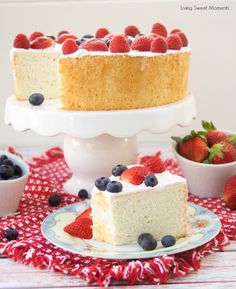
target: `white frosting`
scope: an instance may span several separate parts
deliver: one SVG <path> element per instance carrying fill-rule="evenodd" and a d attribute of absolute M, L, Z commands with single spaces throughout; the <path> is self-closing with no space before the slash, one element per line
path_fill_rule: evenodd
<path fill-rule="evenodd" d="M 106 191 L 102 191 L 98 190 L 95 186 L 91 193 L 93 194 L 96 193 L 102 192 L 105 196 L 110 197 L 117 197 L 120 195 L 128 194 L 143 191 L 149 191 L 155 189 L 160 188 L 164 186 L 177 183 L 181 183 L 186 184 L 186 179 L 183 178 L 177 175 L 174 175 L 167 170 L 163 172 L 154 175 L 157 177 L 158 183 L 155 187 L 148 187 L 143 183 L 139 185 L 134 185 L 130 183 L 123 181 L 121 181 L 119 177 L 111 176 L 109 179 L 112 181 L 118 181 L 122 184 L 123 188 L 121 192 L 117 193 L 113 193 Z M 130 167 L 132 166 L 127 166 Z"/>
<path fill-rule="evenodd" d="M 188 46 L 189 47 L 184 47 L 180 49 L 182 50 L 167 50 L 167 52 L 163 53 L 156 53 L 148 51 L 144 51 L 130 50 L 130 52 L 124 53 L 113 53 L 109 51 L 88 51 L 84 49 L 79 49 L 75 52 L 71 54 L 66 55 L 62 55 L 61 57 L 66 58 L 77 58 L 87 56 L 112 56 L 121 55 L 135 57 L 139 56 L 146 57 L 151 57 L 164 55 L 181 53 L 190 52 L 191 52 L 191 48 Z"/>
<path fill-rule="evenodd" d="M 44 52 L 46 53 L 57 52 L 62 53 L 62 45 L 57 43 L 55 43 L 55 46 L 51 46 L 47 48 L 43 49 L 34 49 L 28 48 L 30 49 L 15 48 L 13 47 L 10 51 L 10 55 L 11 55 L 17 52 L 24 53 L 32 52 L 33 53 L 40 53 Z"/>

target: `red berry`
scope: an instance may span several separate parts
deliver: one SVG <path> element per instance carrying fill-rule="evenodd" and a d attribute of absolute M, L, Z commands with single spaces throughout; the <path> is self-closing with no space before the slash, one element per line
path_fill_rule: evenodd
<path fill-rule="evenodd" d="M 179 32 L 183 32 L 181 30 L 176 28 L 176 29 L 171 30 L 170 34 L 175 34 Z"/>
<path fill-rule="evenodd" d="M 167 51 L 167 45 L 165 39 L 161 37 L 157 37 L 159 38 L 155 38 L 152 42 L 151 44 L 151 48 L 150 50 L 151 52 L 164 53 Z"/>
<path fill-rule="evenodd" d="M 188 40 L 186 36 L 183 32 L 177 32 L 176 35 L 178 35 L 180 38 L 182 42 L 183 46 L 184 47 L 188 46 Z"/>
<path fill-rule="evenodd" d="M 151 40 L 152 41 L 156 38 L 157 38 L 161 37 L 159 35 L 154 33 L 150 33 L 148 36 Z"/>
<path fill-rule="evenodd" d="M 144 179 L 145 176 L 149 174 L 149 169 L 144 167 L 145 166 L 134 166 L 136 167 L 132 167 L 126 170 L 121 174 L 120 179 L 121 180 L 126 182 L 131 183 L 134 185 L 139 185 L 143 183 Z"/>
<path fill-rule="evenodd" d="M 78 216 L 77 217 L 75 220 L 77 220 L 83 218 L 93 218 L 91 216 L 92 210 L 93 209 L 89 208 L 85 210 Z"/>
<path fill-rule="evenodd" d="M 109 34 L 109 30 L 107 28 L 103 27 L 99 28 L 96 32 L 95 37 L 98 38 L 103 38 L 107 35 Z"/>
<path fill-rule="evenodd" d="M 70 34 L 66 33 L 68 34 L 63 34 L 58 37 L 57 42 L 57 43 L 62 44 L 65 40 L 70 39 L 75 39 L 73 40 L 78 39 L 78 37 L 72 34 Z"/>
<path fill-rule="evenodd" d="M 182 47 L 182 42 L 179 36 L 175 34 L 170 34 L 172 35 L 169 35 L 166 41 L 167 43 L 167 48 L 171 50 L 180 50 Z"/>
<path fill-rule="evenodd" d="M 35 49 L 45 49 L 52 46 L 54 42 L 51 38 L 43 37 L 39 37 L 37 38 L 30 44 L 30 48 Z"/>
<path fill-rule="evenodd" d="M 223 199 L 226 204 L 227 207 L 231 209 L 236 209 L 236 175 L 235 175 L 230 178 L 229 178 L 225 184 L 223 196 Z"/>
<path fill-rule="evenodd" d="M 78 218 L 73 222 L 64 227 L 64 231 L 69 234 L 75 237 L 77 237 L 85 239 L 91 239 L 92 237 L 92 219 L 90 218 Z"/>
<path fill-rule="evenodd" d="M 164 172 L 166 169 L 164 162 L 161 160 L 160 155 L 156 155 L 158 156 L 150 156 L 146 161 L 142 163 L 144 167 L 148 169 L 150 173 L 155 174 Z"/>
<path fill-rule="evenodd" d="M 108 47 L 107 46 L 104 42 L 94 38 L 90 39 L 82 43 L 79 47 L 79 49 L 86 49 L 88 51 L 108 51 Z"/>
<path fill-rule="evenodd" d="M 206 142 L 200 137 L 199 136 L 195 136 L 185 140 L 179 145 L 179 149 L 178 151 L 180 155 L 190 160 L 197 162 L 202 162 L 207 158 L 208 154 L 208 150 Z"/>
<path fill-rule="evenodd" d="M 130 51 L 130 46 L 128 42 L 126 37 L 124 35 L 118 34 L 120 35 L 115 35 L 112 39 L 109 46 L 109 50 L 113 53 L 125 53 Z"/>
<path fill-rule="evenodd" d="M 164 25 L 160 23 L 154 23 L 152 27 L 152 28 L 151 32 L 159 35 L 160 36 L 164 37 L 165 39 L 167 36 L 167 31 Z"/>
<path fill-rule="evenodd" d="M 78 46 L 75 40 L 71 39 L 67 39 L 63 44 L 62 47 L 62 51 L 64 55 L 70 54 L 76 52 L 78 50 Z"/>
<path fill-rule="evenodd" d="M 70 32 L 65 30 L 63 30 L 59 32 L 57 36 L 58 39 L 62 34 L 70 34 Z"/>
<path fill-rule="evenodd" d="M 45 35 L 41 32 L 34 32 L 30 35 L 29 40 L 31 42 L 37 38 L 39 37 L 43 37 Z"/>
<path fill-rule="evenodd" d="M 30 43 L 26 35 L 22 34 L 19 34 L 15 37 L 13 45 L 14 48 L 18 48 L 29 49 L 30 45 Z"/>
<path fill-rule="evenodd" d="M 231 162 L 236 161 L 236 149 L 231 143 L 225 142 L 222 142 L 215 144 L 209 149 L 210 153 L 209 160 L 214 164 L 222 164 Z"/>
<path fill-rule="evenodd" d="M 150 51 L 151 43 L 152 42 L 150 38 L 147 36 L 141 36 L 141 37 L 134 39 L 134 40 L 131 45 L 131 49 L 133 50 L 142 51 Z"/>
<path fill-rule="evenodd" d="M 103 38 L 112 38 L 117 34 L 112 33 L 110 33 L 108 34 Z"/>
<path fill-rule="evenodd" d="M 130 25 L 126 27 L 124 31 L 125 33 L 125 35 L 134 37 L 138 34 L 140 34 L 140 30 L 135 26 L 134 25 Z"/>

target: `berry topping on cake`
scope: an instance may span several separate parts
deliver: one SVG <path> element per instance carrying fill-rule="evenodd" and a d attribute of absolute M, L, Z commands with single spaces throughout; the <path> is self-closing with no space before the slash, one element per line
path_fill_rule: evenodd
<path fill-rule="evenodd" d="M 51 47 L 54 43 L 54 42 L 51 38 L 43 37 L 40 37 L 36 38 L 32 43 L 31 41 L 30 48 L 35 49 L 45 49 Z"/>
<path fill-rule="evenodd" d="M 72 39 L 68 39 L 63 43 L 62 48 L 62 53 L 65 55 L 73 53 L 77 51 L 78 49 L 78 45 L 76 41 Z"/>
<path fill-rule="evenodd" d="M 71 223 L 64 227 L 64 231 L 72 236 L 81 238 L 86 239 L 91 239 L 92 237 L 92 220 L 93 219 L 84 217 L 78 216 L 75 221 Z"/>
<path fill-rule="evenodd" d="M 141 164 L 151 172 L 149 173 L 155 174 L 164 172 L 166 169 L 166 167 L 164 163 L 160 157 L 160 153 L 159 152 L 152 156 L 147 156 L 140 158 L 139 163 Z"/>
<path fill-rule="evenodd" d="M 179 50 L 181 49 L 183 45 L 181 40 L 179 36 L 175 34 L 171 34 L 171 36 L 170 34 L 166 40 L 168 49 L 171 50 Z"/>
<path fill-rule="evenodd" d="M 164 236 L 161 240 L 161 244 L 162 242 L 163 247 L 169 247 L 175 245 L 176 241 L 175 237 L 171 235 L 168 235 Z"/>
<path fill-rule="evenodd" d="M 35 39 L 39 37 L 43 37 L 45 35 L 41 32 L 34 32 L 30 35 L 29 40 L 31 42 L 35 40 Z"/>
<path fill-rule="evenodd" d="M 17 236 L 19 235 L 17 230 L 13 228 L 9 228 L 5 230 L 4 233 L 5 238 L 9 241 L 14 240 L 15 240 L 19 237 Z"/>
<path fill-rule="evenodd" d="M 98 38 L 103 38 L 110 33 L 108 29 L 104 27 L 100 27 L 102 28 L 98 28 L 98 30 L 96 32 L 95 37 Z"/>
<path fill-rule="evenodd" d="M 151 43 L 152 42 L 150 38 L 147 36 L 142 36 L 138 38 L 135 38 L 131 46 L 132 51 L 133 50 L 142 51 L 150 51 Z"/>
<path fill-rule="evenodd" d="M 95 182 L 95 186 L 98 187 L 96 188 L 102 191 L 105 191 L 108 183 L 110 182 L 110 179 L 106 177 L 100 177 L 102 178 L 98 178 Z"/>
<path fill-rule="evenodd" d="M 235 175 L 230 178 L 229 178 L 225 184 L 223 196 L 223 199 L 227 207 L 234 210 L 236 209 L 236 175 Z"/>
<path fill-rule="evenodd" d="M 170 34 L 177 34 L 179 32 L 183 32 L 179 29 L 175 28 L 176 29 L 171 30 Z"/>
<path fill-rule="evenodd" d="M 50 196 L 48 200 L 49 205 L 53 207 L 58 206 L 61 204 L 62 200 L 61 195 L 60 195 L 56 193 L 51 195 Z"/>
<path fill-rule="evenodd" d="M 94 35 L 90 34 L 86 34 L 84 35 L 80 38 L 90 39 L 94 38 Z"/>
<path fill-rule="evenodd" d="M 120 165 L 116 165 L 112 170 L 112 175 L 115 176 L 120 176 L 124 171 L 128 169 L 126 166 L 122 165 L 118 164 Z"/>
<path fill-rule="evenodd" d="M 131 183 L 134 185 L 139 185 L 143 183 L 144 179 L 145 176 L 148 175 L 149 171 L 148 169 L 142 166 L 136 166 L 129 168 L 122 173 L 120 177 L 120 180 L 130 183 Z"/>
<path fill-rule="evenodd" d="M 51 35 L 47 35 L 46 37 L 52 39 L 53 41 L 57 41 L 56 40 L 55 36 Z"/>
<path fill-rule="evenodd" d="M 134 38 L 138 38 L 142 36 L 146 36 L 144 35 L 146 34 L 140 33 L 134 36 L 136 37 Z"/>
<path fill-rule="evenodd" d="M 155 187 L 158 183 L 158 181 L 155 175 L 147 175 L 149 176 L 145 176 L 144 181 L 144 182 L 147 187 Z"/>
<path fill-rule="evenodd" d="M 230 143 L 226 141 L 222 141 L 224 142 L 217 143 L 212 146 L 209 150 L 210 153 L 209 158 L 210 162 L 211 162 L 214 164 L 222 164 L 231 162 L 236 161 L 236 147 Z"/>
<path fill-rule="evenodd" d="M 14 48 L 18 48 L 29 49 L 30 45 L 30 43 L 26 35 L 22 34 L 19 34 L 15 37 L 13 45 Z"/>
<path fill-rule="evenodd" d="M 124 31 L 124 32 L 126 36 L 130 36 L 134 37 L 138 34 L 140 34 L 140 30 L 135 26 L 134 25 L 130 25 L 126 27 Z"/>
<path fill-rule="evenodd" d="M 57 42 L 57 43 L 62 44 L 64 42 L 66 41 L 64 40 L 70 39 L 74 39 L 74 40 L 78 39 L 78 37 L 72 34 L 62 34 L 62 35 L 58 37 Z"/>
<path fill-rule="evenodd" d="M 103 41 L 94 38 L 92 39 L 88 39 L 90 40 L 86 41 L 79 46 L 79 49 L 86 49 L 88 51 L 108 51 L 108 47 L 107 46 Z"/>
<path fill-rule="evenodd" d="M 79 190 L 78 195 L 79 198 L 83 198 L 84 199 L 88 198 L 88 191 L 84 189 L 80 189 L 82 190 Z"/>
<path fill-rule="evenodd" d="M 167 32 L 167 31 L 164 25 L 160 23 L 154 23 L 152 26 L 151 32 L 163 37 L 166 38 L 168 33 Z"/>
<path fill-rule="evenodd" d="M 152 52 L 161 53 L 165 53 L 167 50 L 167 45 L 165 39 L 161 37 L 158 37 L 156 38 L 152 41 L 150 51 Z"/>
<path fill-rule="evenodd" d="M 109 50 L 113 53 L 125 53 L 130 51 L 130 46 L 127 39 L 124 35 L 118 34 L 120 35 L 115 35 L 112 39 L 109 46 Z"/>
<path fill-rule="evenodd" d="M 153 237 L 151 234 L 145 233 L 143 234 L 141 234 L 138 239 L 138 243 L 143 249 L 143 250 L 147 251 L 154 250 L 157 246 L 157 242 Z"/>
<path fill-rule="evenodd" d="M 103 38 L 112 38 L 117 34 L 113 33 L 110 33 L 108 34 Z"/>
<path fill-rule="evenodd" d="M 213 123 L 214 122 L 202 121 L 202 125 L 205 130 L 206 130 L 206 134 L 205 134 L 207 141 L 209 147 L 212 147 L 213 145 L 222 141 L 226 141 L 228 138 L 227 134 L 225 132 L 217 130 Z"/>
<path fill-rule="evenodd" d="M 184 47 L 188 46 L 188 40 L 186 36 L 183 32 L 177 32 L 176 35 L 178 35 L 180 38 L 182 42 L 183 46 Z"/>
<path fill-rule="evenodd" d="M 111 40 L 111 38 L 102 38 L 101 41 L 103 41 L 107 46 L 108 47 L 109 47 Z"/>
<path fill-rule="evenodd" d="M 123 187 L 121 183 L 118 181 L 112 181 L 107 184 L 107 188 L 106 188 L 108 192 L 114 193 L 118 193 L 122 191 Z"/>
<path fill-rule="evenodd" d="M 29 99 L 29 103 L 35 106 L 41 105 L 44 101 L 45 98 L 44 98 L 43 94 L 39 93 L 34 93 L 30 95 Z"/>
<path fill-rule="evenodd" d="M 59 32 L 57 36 L 58 39 L 61 35 L 66 34 L 70 34 L 70 32 L 66 30 L 63 30 Z"/>

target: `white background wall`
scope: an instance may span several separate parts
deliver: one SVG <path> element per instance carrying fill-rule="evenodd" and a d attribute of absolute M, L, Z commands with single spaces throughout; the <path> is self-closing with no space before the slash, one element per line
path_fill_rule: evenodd
<path fill-rule="evenodd" d="M 0 1 L 0 147 L 11 145 L 32 146 L 62 144 L 62 136 L 49 138 L 37 136 L 34 132 L 19 133 L 4 125 L 4 107 L 7 96 L 13 92 L 13 83 L 9 58 L 9 52 L 15 35 L 21 32 L 28 34 L 34 31 L 41 31 L 48 34 L 55 34 L 63 28 L 80 35 L 90 31 L 94 33 L 97 27 L 104 26 L 115 32 L 121 32 L 127 24 L 136 24 L 143 32 L 148 33 L 152 24 L 157 21 L 162 22 L 168 29 L 181 28 L 187 35 L 193 48 L 189 87 L 196 97 L 198 116 L 197 120 L 193 122 L 190 128 L 184 129 L 175 127 L 168 133 L 161 135 L 153 135 L 143 132 L 139 137 L 141 142 L 155 142 L 168 140 L 170 135 L 183 133 L 191 128 L 198 128 L 201 119 L 213 120 L 218 127 L 231 129 L 236 131 L 235 113 L 236 109 L 236 38 L 235 34 L 236 20 L 236 1 L 230 1 L 140 1 L 21 1 L 4 1 Z M 228 6 L 230 10 L 211 11 L 207 10 L 199 11 L 182 11 L 180 6 L 192 6 L 196 4 L 204 6 L 209 5 Z"/>

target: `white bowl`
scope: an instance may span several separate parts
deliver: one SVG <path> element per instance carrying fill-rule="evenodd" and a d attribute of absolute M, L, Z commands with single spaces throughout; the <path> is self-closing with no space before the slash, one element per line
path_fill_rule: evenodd
<path fill-rule="evenodd" d="M 183 175 L 186 179 L 189 187 L 189 191 L 193 194 L 199 196 L 197 197 L 203 198 L 222 197 L 225 183 L 229 177 L 233 176 L 236 172 L 236 161 L 230 163 L 222 164 L 206 164 L 192 161 L 185 158 L 180 155 L 176 150 L 176 144 L 177 143 L 173 142 L 172 147 L 174 155 L 183 173 Z"/>
<path fill-rule="evenodd" d="M 0 180 L 0 217 L 8 215 L 16 212 L 18 208 L 22 193 L 23 193 L 27 180 L 29 174 L 29 170 L 28 166 L 23 160 L 16 156 L 12 154 L 5 151 L 0 151 L 0 156 L 4 154 L 8 156 L 8 158 L 12 160 L 13 162 L 21 167 L 23 173 L 21 177 L 16 179 L 10 180 Z"/>

